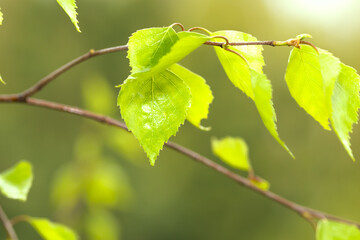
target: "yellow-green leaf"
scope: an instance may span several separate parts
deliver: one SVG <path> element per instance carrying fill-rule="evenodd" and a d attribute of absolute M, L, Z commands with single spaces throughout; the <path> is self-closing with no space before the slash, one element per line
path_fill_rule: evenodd
<path fill-rule="evenodd" d="M 192 97 L 191 106 L 187 114 L 187 120 L 197 127 L 204 130 L 208 130 L 210 129 L 205 127 L 201 126 L 201 119 L 207 119 L 209 110 L 209 106 L 213 100 L 213 96 L 209 86 L 206 83 L 205 79 L 182 66 L 178 64 L 174 64 L 168 69 L 175 74 L 180 78 L 187 84 L 190 89 Z"/>
<path fill-rule="evenodd" d="M 132 69 L 131 72 L 135 73 L 148 71 L 159 62 L 160 59 L 169 52 L 171 48 L 179 38 L 173 28 L 169 27 L 165 27 L 163 28 L 153 28 L 143 29 L 133 33 L 128 42 L 128 58 Z"/>
<path fill-rule="evenodd" d="M 251 166 L 248 155 L 248 148 L 246 142 L 241 138 L 227 137 L 219 140 L 215 139 L 212 139 L 211 142 L 213 153 L 217 156 L 223 161 L 232 167 L 235 168 L 246 171 L 250 171 L 252 169 Z"/>
<path fill-rule="evenodd" d="M 0 82 L 5 85 L 6 85 L 6 83 L 2 78 L 0 75 Z"/>
<path fill-rule="evenodd" d="M 275 110 L 273 106 L 272 97 L 272 89 L 270 80 L 268 80 L 265 74 L 257 72 L 251 69 L 251 76 L 254 95 L 254 101 L 263 122 L 266 127 L 270 133 L 287 152 L 294 158 L 294 156 L 290 150 L 282 140 L 281 140 L 277 131 L 276 120 L 277 122 Z"/>
<path fill-rule="evenodd" d="M 177 63 L 192 52 L 201 46 L 205 42 L 211 38 L 205 35 L 193 32 L 177 32 L 178 39 L 175 44 L 171 47 L 170 52 L 165 55 L 161 58 L 159 62 L 151 71 L 152 74 L 159 72 L 169 67 L 175 63 Z"/>
<path fill-rule="evenodd" d="M 277 131 L 276 122 L 276 115 L 272 101 L 272 90 L 271 83 L 263 73 L 262 69 L 265 64 L 262 54 L 263 47 L 260 45 L 246 45 L 244 46 L 229 46 L 227 47 L 238 52 L 246 59 L 246 61 L 237 55 L 222 48 L 216 47 L 214 48 L 222 65 L 228 77 L 236 87 L 240 89 L 255 102 L 256 106 L 264 124 L 272 136 L 279 142 L 281 146 L 285 148 L 292 157 L 294 157 L 290 150 L 280 138 Z M 234 31 L 219 31 L 212 34 L 214 36 L 224 36 L 231 42 L 258 41 L 255 37 L 245 33 Z M 224 41 L 223 39 L 219 38 L 214 41 Z"/>
<path fill-rule="evenodd" d="M 129 129 L 139 141 L 146 153 L 153 166 L 157 157 L 164 144 L 171 136 L 175 135 L 180 125 L 184 123 L 187 112 L 191 105 L 191 95 L 190 90 L 186 83 L 172 72 L 166 70 L 153 76 L 144 78 L 128 78 L 122 86 L 118 98 L 118 105 L 120 108 L 122 116 Z"/>
<path fill-rule="evenodd" d="M 325 50 L 321 49 L 319 49 L 319 58 L 321 70 L 321 72 L 323 79 L 323 84 L 325 92 L 326 101 L 329 113 L 330 112 L 332 112 L 332 97 L 334 89 L 335 83 L 339 74 L 340 70 L 340 60 L 332 55 L 331 53 Z"/>
<path fill-rule="evenodd" d="M 181 32 L 177 33 L 170 27 L 165 28 L 152 28 L 140 30 L 134 33 L 130 38 L 128 45 L 129 47 L 128 56 L 132 70 L 133 77 L 146 77 L 143 75 L 150 76 L 158 73 L 178 62 L 199 47 L 206 41 L 210 39 L 208 36 L 193 32 Z"/>
<path fill-rule="evenodd" d="M 2 25 L 3 19 L 3 14 L 0 10 L 0 25 Z M 0 9 L 1 11 L 1 7 Z"/>
<path fill-rule="evenodd" d="M 253 99 L 254 95 L 252 87 L 251 80 L 250 68 L 247 62 L 243 59 L 235 54 L 224 49 L 219 47 L 214 47 L 214 48 L 222 66 L 231 82 L 238 88 L 242 91 L 249 97 Z M 222 36 L 228 37 L 229 41 L 232 41 L 238 38 L 229 38 L 229 36 L 225 35 L 226 31 L 219 31 L 221 32 L 216 32 L 211 35 L 216 36 L 222 34 Z M 225 40 L 220 39 L 214 39 L 214 41 L 221 42 Z"/>
<path fill-rule="evenodd" d="M 235 50 L 240 53 L 243 57 L 245 57 L 251 68 L 252 68 L 256 71 L 262 73 L 262 69 L 265 64 L 264 59 L 262 55 L 263 47 L 260 45 L 243 45 L 241 46 L 229 46 L 229 48 Z M 226 30 L 228 31 L 218 31 L 213 33 L 212 36 L 223 36 L 227 38 L 230 42 L 248 42 L 257 41 L 257 38 L 249 34 L 237 31 L 230 31 Z M 220 38 L 218 39 L 214 39 L 214 41 L 223 42 L 224 40 Z M 214 48 L 218 52 L 222 52 L 218 50 L 224 50 L 218 47 Z"/>
<path fill-rule="evenodd" d="M 78 32 L 81 32 L 79 27 L 78 25 L 77 14 L 76 10 L 77 8 L 75 0 L 57 0 L 58 3 L 63 9 L 70 18 L 70 19 L 75 26 Z"/>
<path fill-rule="evenodd" d="M 15 166 L 5 171 L 0 174 L 0 190 L 2 194 L 9 198 L 24 201 L 26 201 L 28 193 L 31 187 L 33 179 L 32 171 L 32 167 L 30 163 L 25 161 L 22 161 Z"/>
<path fill-rule="evenodd" d="M 313 47 L 306 45 L 301 45 L 300 49 L 298 48 L 293 48 L 290 55 L 285 77 L 290 93 L 299 105 L 324 127 L 324 129 L 329 130 L 328 120 L 330 116 L 324 86 L 322 74 L 320 68 L 320 64 L 319 55 Z"/>
<path fill-rule="evenodd" d="M 354 160 L 354 158 L 350 146 L 350 137 L 349 135 L 352 131 L 352 125 L 358 122 L 358 110 L 360 106 L 360 98 L 359 94 L 360 88 L 360 78 L 355 69 L 341 63 L 341 69 L 335 85 L 334 91 L 332 97 L 332 106 L 333 110 L 331 116 L 331 123 L 336 133 L 346 150 L 350 157 Z"/>
<path fill-rule="evenodd" d="M 316 232 L 316 240 L 360 240 L 360 231 L 356 226 L 338 222 L 331 221 L 324 219 L 323 219 L 318 222 Z"/>
<path fill-rule="evenodd" d="M 52 222 L 47 219 L 43 218 L 29 218 L 28 221 L 40 235 L 41 235 L 43 239 L 48 240 L 77 240 L 78 238 L 76 234 L 69 228 L 61 224 L 55 223 Z"/>

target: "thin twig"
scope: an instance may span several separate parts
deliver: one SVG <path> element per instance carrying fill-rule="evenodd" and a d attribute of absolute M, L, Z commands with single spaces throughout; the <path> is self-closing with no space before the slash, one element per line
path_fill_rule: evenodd
<path fill-rule="evenodd" d="M 227 45 L 234 46 L 253 45 L 260 45 L 277 46 L 275 45 L 274 44 L 275 41 L 270 40 L 272 41 L 261 41 L 243 42 L 229 42 L 229 44 Z M 208 41 L 204 43 L 206 45 L 217 46 L 221 47 L 224 43 L 222 42 L 218 42 Z"/>
<path fill-rule="evenodd" d="M 345 219 L 303 206 L 282 197 L 270 191 L 263 190 L 257 187 L 248 179 L 237 174 L 207 158 L 182 146 L 176 144 L 172 142 L 168 142 L 164 144 L 170 148 L 214 170 L 245 187 L 266 197 L 295 212 L 312 224 L 314 219 L 327 219 L 345 223 L 357 226 L 360 230 L 360 224 L 350 220 Z M 17 103 L 22 103 L 29 105 L 37 106 L 69 113 L 94 120 L 102 123 L 120 128 L 128 131 L 128 129 L 124 123 L 110 117 L 95 113 L 76 107 L 39 99 L 29 98 L 24 101 L 17 101 Z"/>
<path fill-rule="evenodd" d="M 0 205 L 0 219 L 6 231 L 7 235 L 10 239 L 11 240 L 18 240 L 17 234 L 16 233 L 12 225 L 10 220 L 8 218 L 2 207 Z"/>
<path fill-rule="evenodd" d="M 95 51 L 96 50 L 90 50 L 90 51 L 75 59 L 71 61 L 59 68 L 42 79 L 34 85 L 28 89 L 19 94 L 19 99 L 24 99 L 33 95 L 37 92 L 39 91 L 50 82 L 57 77 L 68 70 L 82 62 L 83 62 L 93 57 L 97 56 L 116 52 L 125 50 L 129 49 L 127 45 L 122 45 L 124 46 L 120 46 L 103 49 Z"/>

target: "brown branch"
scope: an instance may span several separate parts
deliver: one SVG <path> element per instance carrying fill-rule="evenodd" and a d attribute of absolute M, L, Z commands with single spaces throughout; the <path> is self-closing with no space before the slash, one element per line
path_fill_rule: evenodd
<path fill-rule="evenodd" d="M 10 220 L 8 218 L 6 214 L 0 205 L 0 219 L 6 231 L 7 235 L 10 239 L 11 240 L 18 240 L 17 234 L 16 233 L 12 225 Z"/>
<path fill-rule="evenodd" d="M 182 146 L 176 144 L 172 142 L 169 142 L 164 145 L 214 170 L 243 186 L 277 203 L 295 212 L 312 224 L 314 219 L 327 219 L 345 223 L 357 226 L 360 230 L 360 224 L 350 220 L 345 219 L 303 206 L 282 197 L 270 191 L 266 191 L 259 188 L 252 184 L 250 180 L 237 174 L 207 158 Z M 128 129 L 124 123 L 115 119 L 99 114 L 95 113 L 76 107 L 34 98 L 29 98 L 24 101 L 14 101 L 16 102 L 60 111 L 69 113 L 90 119 L 109 125 L 117 127 L 128 131 Z"/>
<path fill-rule="evenodd" d="M 228 45 L 232 46 L 236 46 L 253 45 L 263 45 L 274 46 L 278 46 L 280 45 L 275 45 L 276 41 L 272 41 L 272 40 L 270 41 L 262 41 L 244 42 L 229 42 Z M 218 42 L 208 41 L 204 43 L 206 45 L 217 46 L 221 47 L 224 43 L 225 42 Z"/>
<path fill-rule="evenodd" d="M 37 92 L 39 91 L 50 82 L 54 79 L 61 75 L 63 73 L 82 62 L 83 62 L 93 57 L 102 55 L 116 52 L 126 50 L 128 49 L 127 45 L 122 45 L 124 46 L 120 46 L 103 49 L 95 51 L 96 50 L 91 50 L 88 52 L 69 62 L 48 75 L 42 79 L 34 85 L 28 89 L 19 94 L 19 98 L 22 100 L 33 95 Z"/>

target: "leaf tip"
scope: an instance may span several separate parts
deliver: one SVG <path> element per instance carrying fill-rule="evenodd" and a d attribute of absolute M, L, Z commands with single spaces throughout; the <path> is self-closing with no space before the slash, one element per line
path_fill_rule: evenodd
<path fill-rule="evenodd" d="M 205 131 L 210 131 L 211 129 L 211 127 L 209 127 L 211 126 L 205 127 L 201 125 L 199 125 L 199 129 Z"/>
<path fill-rule="evenodd" d="M 152 156 L 153 157 L 149 156 L 148 155 L 150 164 L 152 167 L 156 167 L 155 166 L 156 157 Z"/>
<path fill-rule="evenodd" d="M 5 85 L 6 85 L 6 83 L 2 78 L 0 75 L 0 82 Z"/>

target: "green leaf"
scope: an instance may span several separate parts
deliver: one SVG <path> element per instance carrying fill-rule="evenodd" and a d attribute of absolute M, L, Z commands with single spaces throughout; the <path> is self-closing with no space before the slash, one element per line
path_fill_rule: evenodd
<path fill-rule="evenodd" d="M 200 46 L 206 41 L 211 38 L 200 33 L 184 32 L 177 33 L 170 27 L 166 28 L 152 28 L 140 30 L 136 32 L 130 37 L 128 55 L 132 69 L 132 73 L 121 87 L 118 99 L 118 105 L 120 106 L 122 115 L 127 125 L 137 138 L 147 154 L 153 166 L 157 156 L 163 145 L 171 136 L 175 134 L 180 125 L 184 122 L 188 110 L 191 105 L 191 95 L 190 90 L 186 83 L 175 74 L 166 69 L 180 60 Z"/>
<path fill-rule="evenodd" d="M 294 157 L 292 153 L 280 138 L 277 132 L 276 121 L 276 115 L 272 101 L 272 90 L 271 83 L 262 72 L 262 68 L 265 64 L 262 54 L 263 47 L 259 45 L 249 45 L 245 46 L 229 46 L 229 48 L 236 51 L 246 58 L 247 62 L 243 59 L 235 54 L 215 46 L 215 50 L 222 65 L 227 75 L 234 85 L 240 89 L 252 99 L 253 99 L 264 124 L 271 134 L 289 153 L 293 157 Z M 245 33 L 234 31 L 219 31 L 212 34 L 214 36 L 224 36 L 231 42 L 254 41 L 258 40 L 254 37 Z M 215 41 L 223 41 L 222 39 Z"/>
<path fill-rule="evenodd" d="M 168 68 L 172 72 L 180 78 L 187 84 L 190 89 L 192 95 L 191 106 L 187 114 L 187 120 L 197 127 L 203 130 L 208 130 L 210 129 L 205 127 L 201 126 L 201 119 L 207 119 L 209 110 L 209 106 L 213 100 L 213 96 L 209 86 L 206 83 L 205 79 L 182 66 L 177 64 L 175 64 Z"/>
<path fill-rule="evenodd" d="M 75 0 L 57 0 L 58 3 L 63 9 L 70 18 L 70 19 L 75 26 L 78 32 L 81 32 L 79 27 L 78 25 L 77 14 L 76 10 L 77 8 Z"/>
<path fill-rule="evenodd" d="M 22 161 L 13 167 L 0 174 L 0 190 L 2 194 L 9 198 L 24 201 L 26 201 L 28 193 L 31 187 L 33 179 L 32 171 L 32 167 L 30 163 L 25 161 Z"/>
<path fill-rule="evenodd" d="M 335 83 L 339 74 L 340 70 L 340 60 L 327 51 L 322 49 L 319 49 L 319 58 L 321 70 L 322 78 L 323 76 L 323 83 L 328 110 L 330 112 L 332 112 L 332 96 L 334 89 Z"/>
<path fill-rule="evenodd" d="M 128 42 L 128 58 L 132 69 L 131 72 L 134 73 L 140 72 L 147 71 L 157 64 L 162 57 L 167 54 L 178 39 L 177 35 L 173 28 L 169 27 L 163 28 L 153 28 L 143 29 L 136 32 L 131 36 Z"/>
<path fill-rule="evenodd" d="M 157 157 L 165 142 L 173 135 L 175 135 L 180 125 L 184 123 L 188 109 L 191 105 L 191 94 L 189 88 L 181 78 L 167 70 L 151 77 L 143 78 L 128 78 L 122 86 L 118 98 L 118 105 L 120 108 L 122 116 L 129 129 L 139 141 L 150 160 L 150 162 L 153 166 Z"/>
<path fill-rule="evenodd" d="M 341 69 L 335 85 L 334 91 L 332 97 L 332 107 L 333 109 L 331 117 L 331 123 L 338 137 L 342 143 L 350 157 L 354 160 L 354 158 L 350 146 L 350 137 L 349 135 L 352 131 L 352 125 L 358 122 L 358 115 L 357 113 L 360 106 L 360 99 L 359 95 L 360 85 L 360 78 L 355 69 L 341 63 Z"/>
<path fill-rule="evenodd" d="M 272 89 L 271 82 L 267 78 L 265 74 L 257 72 L 251 69 L 252 82 L 254 94 L 254 101 L 263 122 L 266 127 L 270 133 L 287 152 L 294 158 L 294 156 L 290 150 L 282 140 L 281 140 L 277 131 L 276 120 L 276 115 L 272 100 Z"/>
<path fill-rule="evenodd" d="M 262 73 L 262 69 L 265 64 L 262 54 L 263 48 L 261 45 L 244 45 L 242 46 L 227 46 L 231 49 L 235 50 L 245 57 L 251 68 L 258 72 Z M 227 38 L 231 42 L 244 42 L 257 41 L 257 38 L 249 34 L 237 31 L 218 31 L 213 33 L 212 32 L 212 36 L 223 36 Z M 230 53 L 219 47 L 215 47 L 216 52 L 223 52 Z M 219 42 L 223 42 L 223 39 L 220 38 L 213 40 Z M 228 56 L 234 57 L 233 54 Z"/>
<path fill-rule="evenodd" d="M 6 85 L 6 83 L 2 78 L 0 75 L 0 82 L 5 85 Z"/>
<path fill-rule="evenodd" d="M 40 235 L 46 240 L 74 240 L 78 239 L 77 235 L 69 228 L 61 224 L 55 223 L 52 222 L 47 219 L 43 218 L 29 218 L 28 220 L 29 222 Z"/>
<path fill-rule="evenodd" d="M 0 25 L 2 25 L 3 19 L 3 14 L 0 10 Z M 1 11 L 1 7 L 0 9 Z"/>
<path fill-rule="evenodd" d="M 241 138 L 228 137 L 218 140 L 214 138 L 211 141 L 212 149 L 214 154 L 227 164 L 234 168 L 246 171 L 251 171 L 252 168 L 248 156 L 248 148 L 246 142 Z"/>
<path fill-rule="evenodd" d="M 152 28 L 140 30 L 134 33 L 130 38 L 128 44 L 129 48 L 128 52 L 128 56 L 132 70 L 133 77 L 139 77 L 139 75 L 145 74 L 149 76 L 159 73 L 175 63 L 179 61 L 199 47 L 206 41 L 210 39 L 210 37 L 198 33 L 190 32 L 184 32 L 176 33 L 171 26 L 164 28 Z"/>
<path fill-rule="evenodd" d="M 201 46 L 204 42 L 209 41 L 210 37 L 205 35 L 193 32 L 178 32 L 177 35 L 179 39 L 171 48 L 169 53 L 168 53 L 161 58 L 157 65 L 153 67 L 149 73 L 151 74 L 155 74 L 164 70 L 174 64 L 178 62 L 195 50 Z"/>
<path fill-rule="evenodd" d="M 216 53 L 219 59 L 221 64 L 230 80 L 234 85 L 245 93 L 249 97 L 253 99 L 254 95 L 252 87 L 250 69 L 248 63 L 243 59 L 235 54 L 224 49 L 219 47 L 214 47 Z M 230 40 L 228 41 L 232 41 L 236 38 L 229 38 L 229 36 L 224 34 L 228 31 L 219 31 L 221 32 L 216 32 L 211 35 L 215 36 L 220 35 L 226 37 Z M 220 42 L 224 41 L 221 39 L 214 39 L 214 41 Z M 242 54 L 242 52 L 239 53 Z"/>
<path fill-rule="evenodd" d="M 360 231 L 356 226 L 338 222 L 331 221 L 325 220 L 327 219 L 323 219 L 318 222 L 316 232 L 316 240 L 360 240 Z"/>
<path fill-rule="evenodd" d="M 307 112 L 325 128 L 323 129 L 329 130 L 328 121 L 330 114 L 325 93 L 323 78 L 321 73 L 319 55 L 313 47 L 306 45 L 301 45 L 301 49 L 293 48 L 290 55 L 285 77 L 289 90 L 292 96 L 303 109 Z"/>

